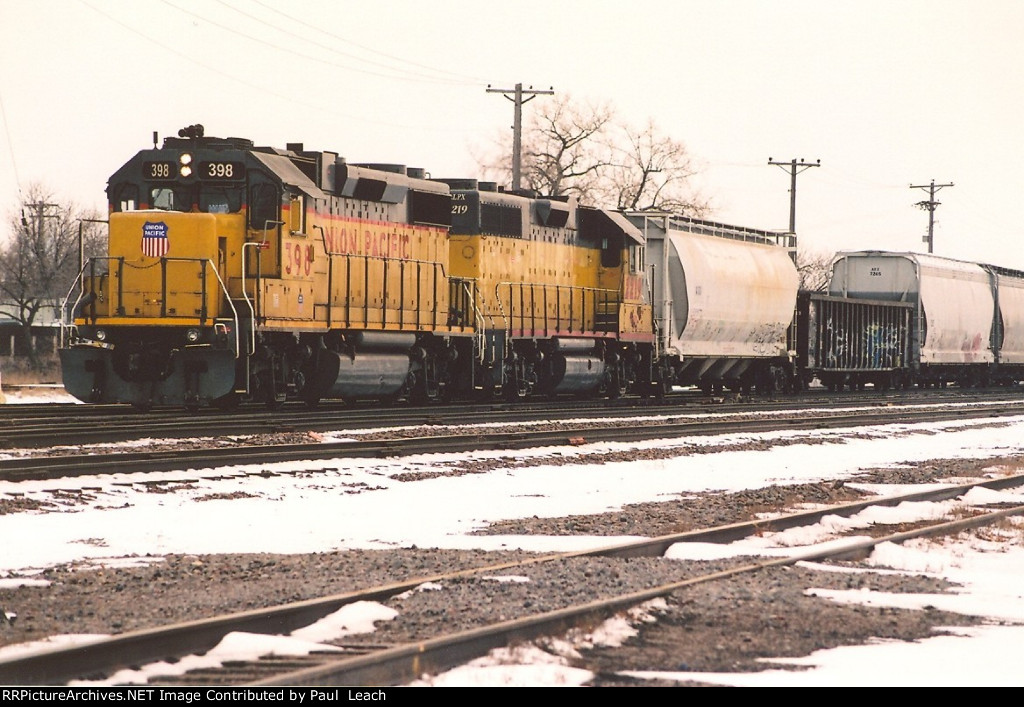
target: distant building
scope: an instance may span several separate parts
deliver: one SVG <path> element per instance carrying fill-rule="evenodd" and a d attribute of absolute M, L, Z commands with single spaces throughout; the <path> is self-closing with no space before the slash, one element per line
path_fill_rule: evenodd
<path fill-rule="evenodd" d="M 43 307 L 37 315 L 31 329 L 31 344 L 37 355 L 55 354 L 57 350 L 60 328 L 59 307 Z M 16 306 L 0 302 L 0 357 L 10 358 L 28 356 L 30 352 L 23 337 L 21 324 L 14 315 Z"/>

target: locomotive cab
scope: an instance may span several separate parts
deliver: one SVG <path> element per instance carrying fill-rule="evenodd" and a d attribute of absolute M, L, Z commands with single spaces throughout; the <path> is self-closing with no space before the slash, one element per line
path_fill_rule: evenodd
<path fill-rule="evenodd" d="M 231 266 L 246 239 L 246 167 L 240 151 L 252 143 L 232 138 L 226 141 L 193 137 L 165 140 L 163 148 L 143 151 L 117 171 L 108 182 L 108 255 L 85 262 L 76 299 L 70 307 L 76 317 L 68 340 L 60 351 L 66 389 L 80 399 L 92 402 L 129 402 L 141 408 L 168 402 L 197 406 L 224 398 L 234 390 L 236 362 L 243 347 L 243 330 L 250 325 L 234 304 L 242 273 Z"/>

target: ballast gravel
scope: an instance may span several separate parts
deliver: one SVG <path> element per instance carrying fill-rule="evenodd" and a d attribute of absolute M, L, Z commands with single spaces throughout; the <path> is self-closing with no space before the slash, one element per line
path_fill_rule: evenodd
<path fill-rule="evenodd" d="M 347 551 L 297 555 L 177 555 L 152 558 L 138 566 L 98 568 L 64 565 L 43 571 L 47 586 L 0 587 L 0 608 L 17 619 L 0 623 L 0 648 L 60 634 L 112 634 L 347 592 L 371 586 L 431 578 L 444 573 L 530 557 L 530 553 L 439 550 L 408 548 L 382 551 Z M 974 625 L 980 619 L 931 609 L 913 610 L 841 605 L 807 592 L 809 587 L 941 594 L 954 588 L 943 579 L 905 574 L 829 572 L 786 565 L 682 589 L 668 595 L 654 612 L 657 620 L 637 623 L 637 634 L 621 646 L 583 646 L 573 664 L 594 671 L 593 686 L 697 684 L 629 679 L 620 673 L 626 670 L 681 671 L 755 671 L 767 668 L 763 659 L 805 656 L 820 649 L 861 644 L 877 638 L 910 641 L 938 634 L 946 627 Z M 460 577 L 437 586 L 429 583 L 386 602 L 398 612 L 395 620 L 379 622 L 374 633 L 345 636 L 339 643 L 398 644 L 431 636 L 442 626 L 447 631 L 470 629 L 480 622 L 545 612 L 573 603 L 646 588 L 753 561 L 749 557 L 722 562 L 686 562 L 657 559 L 576 558 L 566 563 L 536 563 L 504 573 Z M 636 504 L 611 513 L 550 519 L 524 519 L 492 525 L 486 533 L 586 534 L 655 536 L 752 519 L 758 514 L 808 503 L 846 503 L 861 498 L 857 492 L 838 482 L 696 496 L 660 503 Z M 864 473 L 860 480 L 873 483 L 925 483 L 947 478 L 976 476 L 994 460 L 942 460 Z M 1020 467 L 1022 459 L 1003 460 Z"/>

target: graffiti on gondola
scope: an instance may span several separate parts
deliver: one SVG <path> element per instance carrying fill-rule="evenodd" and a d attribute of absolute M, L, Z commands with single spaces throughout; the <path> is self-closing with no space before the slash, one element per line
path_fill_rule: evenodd
<path fill-rule="evenodd" d="M 849 326 L 847 322 L 835 317 L 829 316 L 824 319 L 821 333 L 820 350 L 825 352 L 824 367 L 834 369 L 881 369 L 898 367 L 903 365 L 901 341 L 901 329 L 897 323 L 869 323 L 860 328 Z"/>

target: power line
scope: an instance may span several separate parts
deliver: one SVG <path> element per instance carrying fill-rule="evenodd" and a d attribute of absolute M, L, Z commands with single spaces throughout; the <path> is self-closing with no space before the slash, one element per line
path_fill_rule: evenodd
<path fill-rule="evenodd" d="M 7 141 L 11 159 L 12 168 L 19 193 L 21 192 L 21 187 L 20 178 L 18 172 L 13 143 L 11 136 L 9 123 L 7 119 L 2 96 L 0 92 L 0 116 L 3 120 L 5 133 Z"/>
<path fill-rule="evenodd" d="M 921 239 L 928 244 L 928 253 L 933 253 L 934 211 L 941 202 L 935 200 L 935 193 L 945 187 L 953 187 L 954 183 L 936 185 L 933 179 L 929 185 L 910 185 L 910 188 L 925 189 L 929 191 L 929 200 L 917 202 L 915 205 L 929 212 L 928 234 Z"/>
<path fill-rule="evenodd" d="M 383 52 L 368 46 L 357 43 L 345 37 L 329 31 L 322 26 L 313 25 L 268 4 L 259 0 L 251 0 L 256 4 L 287 19 L 291 23 L 309 28 L 352 46 L 364 52 L 368 52 L 388 59 L 439 74 L 446 74 L 451 77 L 450 82 L 465 84 L 483 83 L 482 79 L 441 69 Z M 223 0 L 218 0 L 222 5 L 259 22 L 267 24 L 262 20 L 231 6 Z M 329 49 L 347 57 L 358 58 L 332 47 L 318 44 L 316 45 Z M 439 81 L 443 79 L 428 76 L 427 78 Z M 275 25 L 271 25 L 276 29 L 281 29 Z M 293 36 L 299 37 L 293 33 L 289 32 Z"/>
<path fill-rule="evenodd" d="M 486 92 L 503 93 L 508 100 L 514 101 L 513 150 L 512 187 L 515 191 L 520 189 L 521 175 L 521 143 L 522 121 L 522 105 L 538 95 L 554 95 L 553 87 L 548 90 L 534 90 L 532 86 L 524 91 L 522 83 L 517 83 L 513 89 L 496 89 L 488 85 Z M 508 93 L 512 93 L 514 97 L 510 97 Z M 523 95 L 530 95 L 524 99 Z"/>
<path fill-rule="evenodd" d="M 330 104 L 303 99 L 299 94 L 283 92 L 262 86 L 249 80 L 227 72 L 213 65 L 198 60 L 194 55 L 182 52 L 152 36 L 138 30 L 90 3 L 89 0 L 78 0 L 85 6 L 126 30 L 144 39 L 152 45 L 158 46 L 173 55 L 181 58 L 206 70 L 258 91 L 261 96 L 273 96 L 329 114 L 366 122 L 372 122 L 377 125 L 389 125 L 410 128 L 414 125 L 381 120 L 370 121 L 366 116 L 355 113 L 347 113 L 334 109 Z"/>
<path fill-rule="evenodd" d="M 246 33 L 235 27 L 216 21 L 185 8 L 176 5 L 168 0 L 160 0 L 166 5 L 181 13 L 189 15 L 212 26 L 265 47 L 269 47 L 283 53 L 290 54 L 305 60 L 373 76 L 404 81 L 426 81 L 451 84 L 456 82 L 444 79 L 429 77 L 425 75 L 410 76 L 408 71 L 351 55 L 322 45 L 317 45 L 353 60 L 380 67 L 389 73 L 384 73 L 350 65 L 339 64 L 326 58 L 302 52 L 294 48 L 256 37 Z M 252 19 L 257 19 L 250 15 L 246 15 Z M 297 36 L 290 32 L 285 33 Z M 263 22 L 263 24 L 273 26 Z"/>

